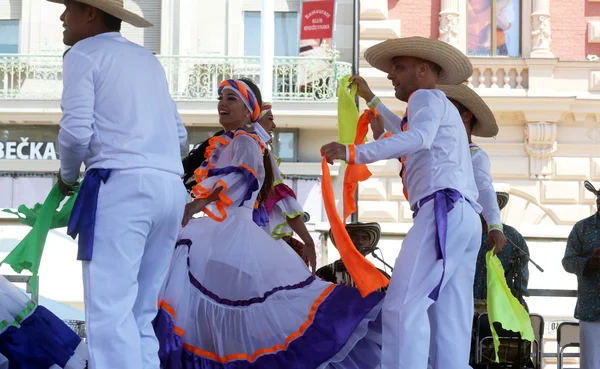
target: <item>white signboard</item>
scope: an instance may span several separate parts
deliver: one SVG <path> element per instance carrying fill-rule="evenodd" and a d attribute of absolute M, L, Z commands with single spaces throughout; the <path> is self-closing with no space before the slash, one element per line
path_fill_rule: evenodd
<path fill-rule="evenodd" d="M 10 141 L 0 142 L 0 159 L 23 160 L 57 160 L 57 154 L 54 142 L 29 142 L 29 137 L 21 137 L 19 142 Z"/>

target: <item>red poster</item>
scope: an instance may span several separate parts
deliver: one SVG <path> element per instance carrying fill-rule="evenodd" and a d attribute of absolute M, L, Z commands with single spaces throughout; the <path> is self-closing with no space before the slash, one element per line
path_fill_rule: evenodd
<path fill-rule="evenodd" d="M 305 1 L 302 5 L 302 18 L 300 34 L 300 40 L 317 39 L 331 39 L 333 35 L 334 15 L 335 1 L 331 0 L 324 1 Z"/>

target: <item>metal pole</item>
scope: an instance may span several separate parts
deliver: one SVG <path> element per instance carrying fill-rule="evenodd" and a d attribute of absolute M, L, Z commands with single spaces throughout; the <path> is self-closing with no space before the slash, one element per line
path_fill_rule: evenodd
<path fill-rule="evenodd" d="M 360 0 L 353 0 L 353 52 L 352 65 L 353 75 L 359 75 L 359 58 L 360 48 L 359 44 L 360 38 Z M 354 223 L 358 222 L 358 206 L 359 198 L 358 187 L 355 193 L 355 202 L 356 210 L 351 216 L 351 222 Z M 355 102 L 357 109 L 359 109 L 359 97 L 356 95 Z"/>

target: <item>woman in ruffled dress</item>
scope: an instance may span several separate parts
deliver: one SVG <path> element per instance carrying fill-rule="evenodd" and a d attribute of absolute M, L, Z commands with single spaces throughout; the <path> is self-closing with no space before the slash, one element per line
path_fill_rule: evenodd
<path fill-rule="evenodd" d="M 0 368 L 19 369 L 82 369 L 86 367 L 87 353 L 87 346 L 76 333 L 59 318 L 44 307 L 37 305 L 24 293 L 16 287 L 4 277 L 0 275 Z"/>
<path fill-rule="evenodd" d="M 273 185 L 270 157 L 259 137 L 244 128 L 258 121 L 262 103 L 259 89 L 251 81 L 227 80 L 220 85 L 218 107 L 220 124 L 224 127 L 224 133 L 209 139 L 202 165 L 195 170 L 194 200 L 186 206 L 183 225 L 175 250 L 171 266 L 160 296 L 159 313 L 153 324 L 161 345 L 159 353 L 162 368 L 286 368 L 308 368 L 372 369 L 380 366 L 381 323 L 380 312 L 383 294 L 373 293 L 363 299 L 357 289 L 331 284 L 315 278 L 295 252 L 282 241 L 275 240 L 259 227 L 265 211 L 263 204 Z M 193 215 L 201 211 L 208 216 L 192 219 Z"/>
<path fill-rule="evenodd" d="M 316 269 L 316 255 L 314 242 L 303 220 L 304 216 L 304 210 L 296 198 L 296 195 L 292 189 L 284 183 L 282 174 L 279 168 L 281 161 L 274 155 L 272 150 L 269 150 L 271 162 L 274 174 L 274 179 L 273 188 L 264 204 L 269 220 L 264 230 L 277 240 L 283 239 L 297 254 L 303 258 L 304 262 L 312 267 L 314 273 Z M 272 103 L 268 102 L 263 102 L 261 109 L 260 119 L 254 126 L 257 134 L 263 143 L 272 147 L 272 134 L 276 127 L 272 110 Z M 302 242 L 293 238 L 294 232 L 299 236 Z"/>

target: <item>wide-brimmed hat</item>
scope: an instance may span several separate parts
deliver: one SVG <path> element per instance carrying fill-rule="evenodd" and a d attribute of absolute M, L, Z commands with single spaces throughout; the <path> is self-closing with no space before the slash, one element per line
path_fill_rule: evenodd
<path fill-rule="evenodd" d="M 596 198 L 600 198 L 600 191 L 596 189 L 594 185 L 592 185 L 592 183 L 586 180 L 585 182 L 584 180 L 584 187 L 589 191 L 593 193 L 596 197 Z"/>
<path fill-rule="evenodd" d="M 368 235 L 369 239 L 369 249 L 374 249 L 378 243 L 381 235 L 381 228 L 379 224 L 374 222 L 368 223 L 363 223 L 359 222 L 357 223 L 352 223 L 346 224 L 346 229 L 349 235 L 353 232 L 358 231 L 364 232 Z M 336 244 L 331 229 L 329 231 L 329 237 L 332 241 L 334 245 Z"/>
<path fill-rule="evenodd" d="M 414 36 L 405 38 L 392 39 L 382 42 L 367 49 L 364 54 L 366 61 L 375 68 L 390 74 L 394 67 L 393 58 L 403 56 L 414 57 L 429 61 L 438 65 L 442 69 L 437 80 L 438 84 L 448 84 L 453 85 L 462 83 L 468 79 L 473 74 L 473 67 L 467 56 L 455 47 L 445 42 L 423 37 Z"/>
<path fill-rule="evenodd" d="M 76 1 L 99 9 L 119 19 L 136 27 L 142 28 L 151 27 L 154 25 L 142 17 L 124 8 L 124 0 L 76 0 Z M 49 2 L 64 4 L 64 0 L 48 0 Z"/>
<path fill-rule="evenodd" d="M 448 98 L 456 101 L 462 105 L 472 113 L 476 120 L 472 130 L 472 135 L 480 137 L 492 137 L 496 136 L 499 130 L 496 120 L 491 110 L 478 93 L 468 86 L 464 84 L 457 85 L 438 85 L 437 88 L 444 92 Z"/>
<path fill-rule="evenodd" d="M 505 192 L 496 192 L 498 205 L 500 210 L 502 210 L 507 204 L 509 200 L 509 193 Z"/>

